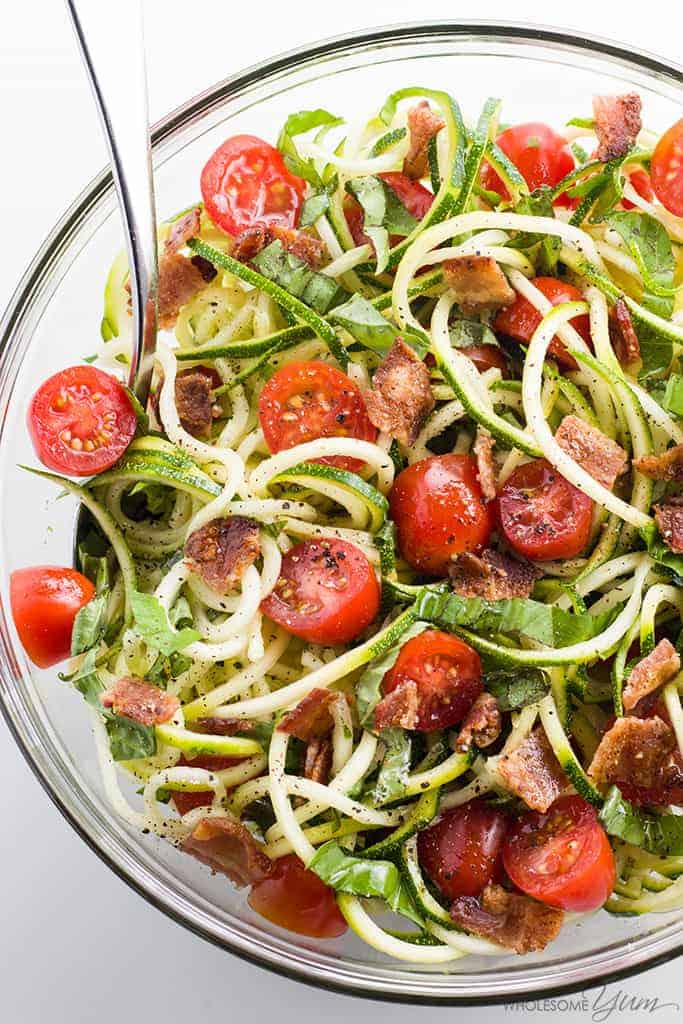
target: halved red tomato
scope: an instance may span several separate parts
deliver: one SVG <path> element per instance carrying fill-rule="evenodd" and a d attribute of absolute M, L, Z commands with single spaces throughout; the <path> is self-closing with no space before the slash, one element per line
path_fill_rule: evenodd
<path fill-rule="evenodd" d="M 462 721 L 474 701 L 482 691 L 481 662 L 478 653 L 454 635 L 437 630 L 426 630 L 404 644 L 393 667 L 385 674 L 382 684 L 382 692 L 386 695 L 405 682 L 414 681 L 417 685 L 419 703 L 416 730 L 425 732 L 448 728 Z"/>
<path fill-rule="evenodd" d="M 235 236 L 246 229 L 256 226 L 275 226 L 291 228 L 296 226 L 306 190 L 306 183 L 287 169 L 282 154 L 274 147 L 257 137 L 249 135 L 236 135 L 226 140 L 211 156 L 202 170 L 200 185 L 206 211 L 213 222 L 227 234 Z"/>
<path fill-rule="evenodd" d="M 347 932 L 347 924 L 337 906 L 334 891 L 313 872 L 306 869 L 296 855 L 292 854 L 276 860 L 274 872 L 261 881 L 254 884 L 248 897 L 248 903 L 254 911 L 273 923 L 294 933 L 316 938 L 336 938 Z"/>
<path fill-rule="evenodd" d="M 531 812 L 525 814 L 512 825 L 503 845 L 503 865 L 513 883 L 526 894 L 551 906 L 574 912 L 590 911 L 603 905 L 613 890 L 616 878 L 614 856 L 607 836 L 598 819 L 595 809 L 578 795 L 559 798 L 545 813 Z"/>
<path fill-rule="evenodd" d="M 290 632 L 311 643 L 336 644 L 349 642 L 363 632 L 375 618 L 379 610 L 380 589 L 373 569 L 363 552 L 354 545 L 345 541 L 329 539 L 317 541 L 305 541 L 292 547 L 283 557 L 279 578 L 272 593 L 261 602 L 262 612 Z"/>
<path fill-rule="evenodd" d="M 460 351 L 470 359 L 474 364 L 479 372 L 482 373 L 492 368 L 500 369 L 502 377 L 506 377 L 509 369 L 507 360 L 503 351 L 495 345 L 491 344 L 483 344 L 464 347 Z"/>
<path fill-rule="evenodd" d="M 652 157 L 650 169 L 652 186 L 657 197 L 664 207 L 676 216 L 683 216 L 683 117 L 661 137 L 656 146 Z"/>
<path fill-rule="evenodd" d="M 524 344 L 528 344 L 542 319 L 541 315 L 527 299 L 518 294 L 514 302 L 500 310 L 493 321 L 494 330 Z M 552 277 L 538 277 L 531 281 L 554 306 L 569 302 L 582 301 L 584 296 L 571 284 Z M 562 366 L 573 369 L 577 368 L 576 360 L 570 356 L 561 340 L 556 335 L 550 342 L 548 351 Z M 592 349 L 589 318 L 587 314 L 572 318 L 570 323 Z"/>
<path fill-rule="evenodd" d="M 508 478 L 499 492 L 498 511 L 501 530 L 509 544 L 526 558 L 539 561 L 576 557 L 585 547 L 590 535 L 593 501 L 568 481 L 544 459 L 538 459 L 519 466 Z"/>
<path fill-rule="evenodd" d="M 533 122 L 507 128 L 497 138 L 496 143 L 521 173 L 531 191 L 543 186 L 555 187 L 574 167 L 575 162 L 567 141 L 546 124 Z M 509 199 L 509 193 L 499 176 L 487 162 L 482 165 L 481 178 L 484 189 L 495 191 L 505 199 Z"/>
<path fill-rule="evenodd" d="M 654 201 L 655 195 L 649 174 L 644 169 L 640 168 L 628 174 L 630 183 L 638 195 L 649 202 Z M 633 203 L 623 197 L 622 204 L 625 209 L 631 210 L 635 208 Z"/>
<path fill-rule="evenodd" d="M 50 469 L 72 476 L 88 476 L 97 474 L 110 467 L 120 458 L 135 434 L 137 423 L 135 411 L 123 386 L 112 376 L 92 366 L 84 365 L 62 370 L 44 382 L 32 398 L 28 412 L 28 430 L 38 458 Z"/>
<path fill-rule="evenodd" d="M 287 363 L 274 373 L 263 388 L 259 400 L 259 418 L 264 437 L 271 452 L 275 453 L 322 437 L 348 437 L 371 441 L 376 440 L 377 432 L 368 417 L 364 400 L 360 390 L 346 374 L 328 364 L 317 361 Z M 342 456 L 330 456 L 315 461 L 355 472 L 362 468 L 363 460 Z"/>
<path fill-rule="evenodd" d="M 416 220 L 421 221 L 429 210 L 434 200 L 434 194 L 418 182 L 411 179 L 406 175 L 400 172 L 385 172 L 378 175 L 396 194 L 407 210 Z M 370 240 L 363 230 L 363 210 L 359 203 L 351 196 L 346 196 L 344 200 L 344 213 L 355 245 L 370 244 Z M 393 247 L 400 240 L 400 236 L 390 236 L 390 243 Z"/>
<path fill-rule="evenodd" d="M 14 571 L 10 577 L 10 602 L 15 625 L 21 641 L 30 659 L 41 668 L 46 668 L 65 660 L 70 654 L 72 629 L 77 612 L 94 597 L 95 589 L 91 581 L 74 569 L 55 566 L 37 566 Z"/>
<path fill-rule="evenodd" d="M 481 800 L 472 801 L 448 811 L 434 824 L 418 834 L 418 856 L 420 864 L 427 875 L 448 900 L 452 900 L 459 896 L 478 896 L 492 879 L 500 880 L 502 870 L 502 846 L 508 824 L 506 815 Z"/>
<path fill-rule="evenodd" d="M 452 556 L 464 551 L 478 551 L 486 545 L 494 525 L 493 516 L 483 497 L 474 460 L 469 455 L 451 454 L 422 459 L 402 471 L 396 479 L 389 496 L 391 516 L 396 525 L 401 556 L 412 566 L 421 572 L 435 576 L 446 576 Z"/>

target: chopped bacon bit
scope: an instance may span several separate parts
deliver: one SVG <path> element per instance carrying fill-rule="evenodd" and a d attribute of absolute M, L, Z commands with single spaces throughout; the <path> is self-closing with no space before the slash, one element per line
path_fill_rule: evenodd
<path fill-rule="evenodd" d="M 314 688 L 290 711 L 283 718 L 277 727 L 278 731 L 284 732 L 294 736 L 304 742 L 323 738 L 332 730 L 334 722 L 331 712 L 331 705 L 338 699 L 340 695 L 323 688 Z"/>
<path fill-rule="evenodd" d="M 427 101 L 422 100 L 408 111 L 407 119 L 409 134 L 409 149 L 403 163 L 403 173 L 415 181 L 427 176 L 429 171 L 428 148 L 430 140 L 445 126 L 444 120 L 432 110 Z"/>
<path fill-rule="evenodd" d="M 260 553 L 259 526 L 255 520 L 240 516 L 216 518 L 192 533 L 186 541 L 185 550 L 186 558 L 193 572 L 197 573 L 208 585 L 221 593 L 226 593 L 235 588 L 247 568 L 252 565 Z"/>
<path fill-rule="evenodd" d="M 327 784 L 330 774 L 332 763 L 332 744 L 329 738 L 311 739 L 307 744 L 304 763 L 304 777 L 312 781 Z"/>
<path fill-rule="evenodd" d="M 644 697 L 653 692 L 677 675 L 681 667 L 680 657 L 671 643 L 668 639 L 662 638 L 652 652 L 638 662 L 630 673 L 623 694 L 623 706 L 630 711 Z"/>
<path fill-rule="evenodd" d="M 113 709 L 114 713 L 131 719 L 145 726 L 153 726 L 169 721 L 180 707 L 180 703 L 177 698 L 163 691 L 157 686 L 133 677 L 122 677 L 100 695 L 100 701 L 104 707 Z"/>
<path fill-rule="evenodd" d="M 633 465 L 639 472 L 651 479 L 672 482 L 683 483 L 683 444 L 678 444 L 657 455 L 650 455 L 635 459 Z"/>
<path fill-rule="evenodd" d="M 506 787 L 518 796 L 533 810 L 545 812 L 560 795 L 567 785 L 567 780 L 554 754 L 543 729 L 539 726 L 510 754 L 501 755 L 498 766 L 498 772 Z"/>
<path fill-rule="evenodd" d="M 670 550 L 677 554 L 683 553 L 683 503 L 680 499 L 672 498 L 665 505 L 655 505 L 655 520 L 663 540 Z"/>
<path fill-rule="evenodd" d="M 669 725 L 657 716 L 645 719 L 634 717 L 618 718 L 603 736 L 587 772 L 599 783 L 606 784 L 636 781 L 639 786 L 653 788 L 669 784 L 674 768 L 671 755 L 676 745 L 675 735 Z"/>
<path fill-rule="evenodd" d="M 201 208 L 198 206 L 193 208 L 172 223 L 171 230 L 165 242 L 165 253 L 177 253 L 192 238 L 197 236 L 200 232 L 200 224 Z"/>
<path fill-rule="evenodd" d="M 263 880 L 272 873 L 273 863 L 263 851 L 261 844 L 256 841 L 245 825 L 236 819 L 226 815 L 222 817 L 206 817 L 201 819 L 190 836 L 182 843 L 182 849 L 210 867 L 214 873 L 219 872 L 225 874 L 238 888 L 251 885 Z"/>
<path fill-rule="evenodd" d="M 628 460 L 626 453 L 616 442 L 606 436 L 598 429 L 575 416 L 570 415 L 564 417 L 555 434 L 555 440 L 568 455 L 595 480 L 607 489 L 612 489 L 616 480 L 627 468 Z"/>
<path fill-rule="evenodd" d="M 175 382 L 175 400 L 181 425 L 191 435 L 198 438 L 209 438 L 213 420 L 221 415 L 221 408 L 212 399 L 212 390 L 221 384 L 219 375 L 205 367 L 197 366 L 178 372 Z"/>
<path fill-rule="evenodd" d="M 408 679 L 401 683 L 378 703 L 375 709 L 374 722 L 377 731 L 391 727 L 400 727 L 406 729 L 416 729 L 419 717 L 419 707 L 418 686 L 416 680 Z"/>
<path fill-rule="evenodd" d="M 609 325 L 609 331 L 611 340 L 620 365 L 626 367 L 640 360 L 641 356 L 639 340 L 635 330 L 629 309 L 623 298 L 619 296 L 610 312 Z"/>
<path fill-rule="evenodd" d="M 223 718 L 209 716 L 198 719 L 195 724 L 196 731 L 203 732 L 213 735 L 219 735 L 232 736 L 238 733 L 248 733 L 253 731 L 255 727 L 255 723 L 249 719 L 227 718 Z"/>
<path fill-rule="evenodd" d="M 302 230 L 285 228 L 278 226 L 255 226 L 244 231 L 235 239 L 231 252 L 232 257 L 242 262 L 249 262 L 273 241 L 278 240 L 285 251 L 301 259 L 313 269 L 317 269 L 322 264 L 325 254 L 324 242 Z"/>
<path fill-rule="evenodd" d="M 528 598 L 531 594 L 536 581 L 543 573 L 527 561 L 521 561 L 487 548 L 480 557 L 470 552 L 463 552 L 456 557 L 449 567 L 449 575 L 453 591 L 463 597 L 478 597 L 487 600 L 496 600 L 514 598 Z"/>
<path fill-rule="evenodd" d="M 392 436 L 405 445 L 413 444 L 427 415 L 431 412 L 435 404 L 430 385 L 430 378 L 428 369 L 415 353 L 401 338 L 397 337 L 373 377 L 371 390 L 364 395 L 369 419 L 374 426 Z"/>
<path fill-rule="evenodd" d="M 476 255 L 467 255 L 444 261 L 442 267 L 446 284 L 455 294 L 456 301 L 460 306 L 465 316 L 473 316 L 483 311 L 494 310 L 510 304 L 515 301 L 516 295 L 496 261 L 491 257 Z"/>
<path fill-rule="evenodd" d="M 532 899 L 520 893 L 508 891 L 498 884 L 489 883 L 480 897 L 458 896 L 452 904 L 450 913 L 454 921 L 467 931 L 494 941 L 521 954 L 543 950 L 559 934 L 564 920 L 564 912 Z"/>
<path fill-rule="evenodd" d="M 495 445 L 494 439 L 488 430 L 478 425 L 473 450 L 477 465 L 477 475 L 485 502 L 494 500 L 497 494 L 496 475 L 496 469 L 493 457 L 493 452 Z"/>
<path fill-rule="evenodd" d="M 455 750 L 459 752 L 467 752 L 473 744 L 479 748 L 486 748 L 497 740 L 502 728 L 502 716 L 495 697 L 484 691 L 475 701 L 466 716 L 455 742 Z"/>
<path fill-rule="evenodd" d="M 643 106 L 640 97 L 637 93 L 603 96 L 593 96 L 594 127 L 598 140 L 596 155 L 598 160 L 605 162 L 624 157 L 634 144 L 642 127 L 641 111 Z"/>
<path fill-rule="evenodd" d="M 173 329 L 181 308 L 193 299 L 207 285 L 207 276 L 209 272 L 206 260 L 197 265 L 194 258 L 189 259 L 177 252 L 164 252 L 159 261 L 158 288 L 158 326 L 162 329 Z M 214 270 L 209 280 L 216 276 Z"/>

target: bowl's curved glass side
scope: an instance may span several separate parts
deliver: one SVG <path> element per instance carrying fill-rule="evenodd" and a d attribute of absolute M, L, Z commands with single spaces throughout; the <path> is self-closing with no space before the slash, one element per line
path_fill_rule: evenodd
<path fill-rule="evenodd" d="M 32 671 L 20 649 L 8 610 L 7 580 L 12 568 L 38 562 L 66 563 L 70 560 L 74 507 L 70 499 L 60 499 L 44 482 L 17 467 L 35 462 L 24 427 L 27 399 L 48 374 L 91 353 L 97 336 L 104 273 L 122 238 L 108 180 L 103 176 L 74 206 L 43 247 L 7 312 L 0 337 L 0 479 L 5 497 L 0 532 L 0 694 L 9 721 L 30 762 L 80 833 L 133 885 L 160 908 L 203 935 L 258 962 L 309 981 L 367 995 L 424 1000 L 503 1000 L 581 986 L 609 975 L 620 974 L 672 954 L 680 940 L 680 915 L 625 920 L 598 914 L 568 928 L 554 945 L 537 957 L 458 961 L 448 972 L 389 962 L 352 936 L 324 946 L 283 933 L 251 913 L 242 895 L 166 844 L 140 835 L 113 816 L 102 793 L 87 716 L 79 696 L 57 681 L 55 672 Z M 170 215 L 196 198 L 198 169 L 227 132 L 248 131 L 273 139 L 285 115 L 312 103 L 346 115 L 378 105 L 395 87 L 410 84 L 450 86 L 472 119 L 490 90 L 505 96 L 507 116 L 520 120 L 543 117 L 556 123 L 585 111 L 593 93 L 635 86 L 644 96 L 648 122 L 660 129 L 680 116 L 683 76 L 652 61 L 638 66 L 617 48 L 590 50 L 590 42 L 561 42 L 555 33 L 544 39 L 531 29 L 464 26 L 405 27 L 315 47 L 305 54 L 287 55 L 222 83 L 175 112 L 155 129 L 155 164 L 160 216 Z"/>

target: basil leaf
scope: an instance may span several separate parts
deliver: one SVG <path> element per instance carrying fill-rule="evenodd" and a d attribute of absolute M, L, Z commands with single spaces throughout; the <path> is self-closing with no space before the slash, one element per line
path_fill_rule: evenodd
<path fill-rule="evenodd" d="M 358 200 L 364 212 L 363 229 L 373 243 L 377 261 L 376 274 L 382 273 L 387 267 L 389 255 L 389 234 L 407 236 L 416 227 L 417 221 L 408 211 L 397 195 L 382 179 L 369 175 L 350 179 L 346 184 L 346 190 Z"/>
<path fill-rule="evenodd" d="M 94 597 L 78 611 L 73 624 L 71 642 L 71 656 L 75 656 L 88 650 L 97 644 L 103 631 L 105 615 L 108 603 L 108 593 L 104 593 Z"/>
<path fill-rule="evenodd" d="M 175 498 L 175 493 L 172 488 L 162 485 L 144 481 L 137 481 L 128 493 L 127 497 L 133 497 L 141 494 L 145 500 L 145 507 L 150 516 L 159 517 L 166 515 L 171 511 Z"/>
<path fill-rule="evenodd" d="M 329 841 L 317 850 L 313 858 L 308 865 L 308 869 L 313 871 L 328 885 L 336 890 L 367 898 L 378 898 L 384 900 L 391 909 L 418 924 L 423 923 L 414 906 L 408 892 L 402 883 L 400 875 L 396 865 L 388 861 L 364 859 L 347 855 L 335 841 Z"/>
<path fill-rule="evenodd" d="M 293 138 L 315 128 L 325 127 L 329 128 L 342 124 L 343 120 L 323 109 L 318 108 L 314 110 L 297 112 L 288 117 L 280 133 L 277 143 L 277 147 L 283 155 L 288 169 L 294 174 L 304 179 L 317 188 L 322 187 L 322 180 L 316 169 L 312 159 L 302 157 L 299 153 Z"/>
<path fill-rule="evenodd" d="M 670 317 L 673 310 L 675 289 L 674 284 L 674 274 L 675 264 L 671 241 L 663 225 L 647 213 L 632 211 L 612 213 L 607 219 L 608 225 L 620 235 L 637 265 L 643 280 L 644 289 L 642 302 L 644 306 L 664 318 Z"/>
<path fill-rule="evenodd" d="M 683 375 L 672 373 L 667 381 L 665 391 L 661 403 L 663 408 L 677 417 L 683 417 Z"/>
<path fill-rule="evenodd" d="M 99 698 L 104 690 L 104 686 L 96 670 L 96 654 L 94 650 L 89 650 L 78 671 L 72 679 L 73 685 L 84 697 L 87 702 L 101 713 L 105 712 Z"/>
<path fill-rule="evenodd" d="M 200 639 L 200 635 L 195 629 L 185 628 L 177 632 L 172 628 L 166 611 L 155 596 L 134 591 L 131 595 L 131 605 L 136 628 L 148 646 L 168 655 L 181 650 L 190 644 Z"/>
<path fill-rule="evenodd" d="M 572 613 L 534 600 L 517 598 L 492 601 L 476 598 L 465 598 L 453 593 L 438 593 L 425 589 L 417 597 L 415 608 L 417 618 L 447 628 L 463 626 L 485 635 L 489 633 L 517 634 L 537 641 L 550 648 L 559 648 L 589 639 L 601 633 L 618 614 L 617 608 L 598 615 Z"/>
<path fill-rule="evenodd" d="M 522 232 L 509 244 L 516 248 L 525 249 L 535 245 L 539 245 L 537 257 L 537 270 L 542 274 L 551 275 L 555 273 L 563 240 L 556 236 L 545 234 L 537 234 Z M 514 209 L 517 213 L 554 218 L 555 214 L 552 200 L 555 191 L 547 186 L 542 186 L 529 195 L 523 195 Z"/>
<path fill-rule="evenodd" d="M 645 381 L 649 378 L 667 371 L 672 361 L 674 352 L 672 339 L 665 334 L 642 319 L 631 307 L 631 317 L 638 337 L 642 364 L 638 376 L 641 381 Z"/>
<path fill-rule="evenodd" d="M 600 811 L 599 817 L 607 833 L 656 855 L 671 856 L 683 856 L 683 816 L 669 814 L 655 815 L 637 809 L 623 797 L 617 786 L 612 786 Z"/>
<path fill-rule="evenodd" d="M 500 347 L 496 336 L 488 325 L 478 321 L 462 318 L 454 321 L 449 328 L 449 334 L 452 347 L 466 349 L 474 345 L 487 344 Z"/>
<path fill-rule="evenodd" d="M 354 339 L 373 351 L 383 355 L 390 349 L 399 332 L 366 298 L 356 292 L 349 300 L 335 307 L 328 317 L 331 323 L 341 325 Z M 422 358 L 426 353 L 427 347 L 421 339 L 408 331 L 404 331 L 399 334 L 416 352 Z"/>
<path fill-rule="evenodd" d="M 299 222 L 299 227 L 304 228 L 313 225 L 329 208 L 329 197 L 326 191 L 321 191 L 309 196 L 304 202 L 301 211 Z"/>
<path fill-rule="evenodd" d="M 547 694 L 549 687 L 548 677 L 542 670 L 531 667 L 519 668 L 513 671 L 509 670 L 496 670 L 486 673 L 484 680 L 484 688 L 495 697 L 501 712 L 516 710 L 537 702 Z"/>
<path fill-rule="evenodd" d="M 386 747 L 386 751 L 372 795 L 373 803 L 378 806 L 398 800 L 404 796 L 411 762 L 411 739 L 405 730 L 401 728 L 389 728 L 381 731 L 380 738 Z"/>
<path fill-rule="evenodd" d="M 382 657 L 369 663 L 356 685 L 357 708 L 361 725 L 367 728 L 371 728 L 375 708 L 381 698 L 381 686 L 385 673 L 392 668 L 396 661 L 403 645 L 409 640 L 423 632 L 426 627 L 425 623 L 415 623 L 402 635 L 400 644 L 393 648 Z"/>
<path fill-rule="evenodd" d="M 322 315 L 345 299 L 348 293 L 338 285 L 334 279 L 311 270 L 305 262 L 294 255 L 285 251 L 280 240 L 275 240 L 252 259 L 252 263 L 263 276 L 275 283 Z"/>
<path fill-rule="evenodd" d="M 116 761 L 122 761 L 153 756 L 156 752 L 156 737 L 153 729 L 123 716 L 112 715 L 107 717 L 106 727 L 109 738 L 112 757 Z"/>

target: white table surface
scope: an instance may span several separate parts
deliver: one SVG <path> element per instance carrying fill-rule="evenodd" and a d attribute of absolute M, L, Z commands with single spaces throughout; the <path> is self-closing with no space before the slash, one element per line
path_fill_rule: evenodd
<path fill-rule="evenodd" d="M 267 973 L 207 944 L 152 909 L 96 858 L 55 810 L 14 745 L 4 723 L 0 719 L 0 777 L 3 781 L 0 824 L 0 885 L 2 889 L 3 924 L 0 928 L 0 1020 L 6 1024 L 138 1024 L 143 1021 L 233 1020 L 247 1009 L 250 1020 L 303 1021 L 321 1017 L 330 1024 L 347 1019 L 402 1022 L 414 1019 L 415 1008 L 365 1002 L 320 992 Z M 340 2 L 262 0 L 254 21 L 254 7 L 220 0 L 146 0 L 152 116 L 154 120 L 215 80 L 272 54 L 343 31 L 425 18 L 476 16 L 551 24 L 606 36 L 679 60 L 683 18 L 679 4 L 639 4 L 632 15 L 624 14 L 627 4 L 613 0 L 576 0 L 558 10 L 536 0 L 489 0 L 482 8 L 453 0 L 431 0 L 418 6 L 407 0 L 344 0 Z M 66 205 L 106 161 L 98 126 L 62 4 L 57 0 L 5 0 L 0 6 L 0 217 L 4 242 L 0 266 L 0 308 L 6 303 L 19 276 L 48 229 Z M 626 1021 L 650 1018 L 662 1024 L 683 1020 L 680 960 L 597 991 L 586 992 L 584 1001 L 524 1008 L 524 1020 Z M 492 1007 L 478 1009 L 421 1011 L 433 1021 L 464 1015 L 475 1024 L 515 1019 L 521 1008 Z M 116 17 L 116 1 L 95 0 L 105 18 Z"/>

